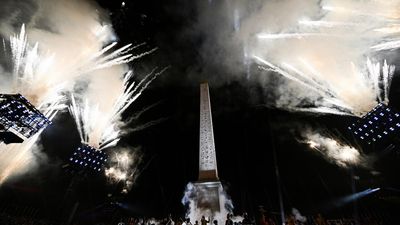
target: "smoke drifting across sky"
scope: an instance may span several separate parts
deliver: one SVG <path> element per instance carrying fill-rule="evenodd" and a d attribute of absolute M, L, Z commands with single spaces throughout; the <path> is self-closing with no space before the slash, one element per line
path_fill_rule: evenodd
<path fill-rule="evenodd" d="M 364 167 L 366 168 L 371 167 L 372 158 L 367 156 L 360 150 L 346 144 L 342 142 L 340 142 L 338 138 L 331 137 L 323 135 L 315 131 L 308 130 L 303 132 L 303 137 L 305 140 L 304 142 L 308 144 L 311 150 L 315 151 L 318 153 L 328 161 L 339 166 L 344 168 L 357 167 Z"/>
<path fill-rule="evenodd" d="M 228 80 L 245 77 L 260 82 L 269 96 L 275 96 L 275 106 L 288 110 L 322 113 L 349 114 L 359 116 L 367 112 L 375 106 L 378 101 L 387 101 L 393 67 L 385 67 L 381 54 L 383 50 L 392 50 L 399 47 L 397 34 L 399 30 L 397 23 L 398 17 L 395 10 L 400 4 L 396 1 L 319 1 L 274 0 L 270 1 L 254 1 L 250 3 L 241 1 L 215 1 L 199 3 L 198 24 L 192 30 L 204 32 L 204 40 L 199 50 L 205 67 L 212 71 L 214 67 L 224 68 L 225 74 L 217 74 L 219 79 Z M 265 66 L 267 72 L 262 76 L 256 76 L 254 71 L 248 69 L 249 64 L 259 64 Z M 279 77 L 278 73 L 288 73 L 306 82 L 299 82 L 289 78 Z M 255 56 L 267 60 L 268 65 L 258 60 Z M 271 64 L 281 69 L 283 72 L 271 67 Z"/>
<path fill-rule="evenodd" d="M 126 63 L 142 56 L 129 54 L 130 46 L 125 46 L 116 50 L 116 37 L 107 16 L 106 12 L 98 7 L 93 1 L 77 0 L 27 0 L 15 2 L 7 0 L 1 8 L 4 12 L 0 20 L 0 33 L 4 39 L 5 48 L 1 55 L 2 69 L 1 79 L 2 77 L 1 92 L 6 93 L 21 93 L 35 106 L 39 108 L 43 104 L 64 98 L 67 92 L 74 92 L 77 97 L 85 101 L 93 103 L 92 108 L 101 113 L 106 114 L 113 110 L 117 101 L 124 93 L 127 82 L 123 79 L 129 69 Z M 28 163 L 21 163 L 18 168 L 14 166 L 15 160 L 22 162 L 35 160 L 31 150 L 26 150 L 22 147 L 15 146 L 16 150 L 6 158 L 2 157 L 2 166 L 13 169 L 8 175 L 16 174 L 18 169 L 25 170 Z M 17 45 L 11 43 L 11 49 L 17 49 L 20 57 L 12 57 L 7 47 L 9 37 L 20 31 L 21 25 L 25 23 L 26 37 L 22 34 Z M 113 121 L 118 124 L 120 118 L 117 114 Z M 76 87 L 85 86 L 84 90 Z"/>
<path fill-rule="evenodd" d="M 386 54 L 399 48 L 400 15 L 397 11 L 400 5 L 399 1 L 368 0 L 364 1 L 350 0 L 277 0 L 248 2 L 237 0 L 231 1 L 202 1 L 197 4 L 197 24 L 190 30 L 194 33 L 201 32 L 203 37 L 199 51 L 203 73 L 217 83 L 221 83 L 237 80 L 248 83 L 254 82 L 263 87 L 265 94 L 265 102 L 269 105 L 293 112 L 311 112 L 315 115 L 328 114 L 363 116 L 380 102 L 388 103 L 392 77 L 395 72 L 394 61 L 393 54 Z M 325 137 L 315 132 L 309 132 L 303 137 L 305 141 L 312 140 L 324 149 L 321 153 L 327 160 L 344 167 L 355 165 L 369 166 L 367 161 L 358 150 L 341 144 L 333 137 Z M 357 155 L 357 162 L 343 162 L 339 156 L 344 148 Z"/>

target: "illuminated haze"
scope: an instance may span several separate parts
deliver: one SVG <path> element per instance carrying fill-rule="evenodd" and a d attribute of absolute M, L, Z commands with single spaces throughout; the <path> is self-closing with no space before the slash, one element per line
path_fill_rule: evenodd
<path fill-rule="evenodd" d="M 285 77 L 278 90 L 280 94 L 276 102 L 276 106 L 289 110 L 362 116 L 372 109 L 379 102 L 388 102 L 389 90 L 391 78 L 395 69 L 380 59 L 381 50 L 392 50 L 400 47 L 396 44 L 398 28 L 398 18 L 394 9 L 398 8 L 400 3 L 396 1 L 288 1 L 267 1 L 260 10 L 251 15 L 242 26 L 242 34 L 250 43 L 251 54 L 262 68 Z"/>
<path fill-rule="evenodd" d="M 209 220 L 211 225 L 213 222 L 213 220 L 217 220 L 219 224 L 224 224 L 226 220 L 227 213 L 232 213 L 233 209 L 233 205 L 231 199 L 223 189 L 221 189 L 219 194 L 220 202 L 224 205 L 220 206 L 221 210 L 220 212 L 213 212 L 208 208 L 204 208 L 196 207 L 198 201 L 199 203 L 199 199 L 196 199 L 200 196 L 204 196 L 209 197 L 209 191 L 203 186 L 197 186 L 189 182 L 186 187 L 182 200 L 182 204 L 187 207 L 185 218 L 189 218 L 193 225 L 196 220 L 200 222 L 202 216 L 205 216 L 207 220 Z M 231 219 L 236 222 L 243 219 L 240 217 L 235 217 Z M 210 198 L 213 198 L 215 196 L 210 195 Z"/>
<path fill-rule="evenodd" d="M 92 1 L 72 0 L 41 0 L 31 1 L 27 0 L 19 2 L 8 1 L 4 7 L 10 11 L 6 15 L 2 15 L 0 23 L 0 32 L 4 39 L 1 57 L 1 82 L 0 89 L 2 93 L 21 93 L 36 107 L 48 116 L 52 118 L 58 110 L 64 106 L 64 94 L 68 91 L 73 91 L 74 84 L 77 79 L 84 79 L 90 84 L 96 86 L 97 78 L 109 81 L 109 85 L 116 85 L 117 90 L 110 86 L 106 89 L 93 89 L 99 93 L 103 93 L 107 90 L 114 90 L 120 94 L 124 87 L 124 75 L 128 70 L 126 66 L 121 65 L 143 55 L 136 56 L 129 53 L 132 46 L 128 45 L 117 49 L 116 39 L 105 12 L 99 8 Z M 21 145 L 0 146 L 3 149 L 14 148 L 7 157 L 2 157 L 0 164 L 3 169 L 7 171 L 7 175 L 2 175 L 2 179 L 27 170 L 32 161 L 36 160 L 30 147 L 34 146 L 38 139 L 37 135 L 27 142 Z M 86 92 L 95 95 L 92 91 Z"/>
<path fill-rule="evenodd" d="M 29 140 L 27 140 L 22 143 L 3 145 L 1 145 L 0 158 L 1 156 L 0 165 L 0 186 L 5 181 L 11 177 L 21 175 L 32 170 L 33 169 L 37 168 L 38 164 L 37 159 L 42 157 L 37 156 L 44 156 L 40 152 L 37 145 L 35 145 L 40 135 L 41 131 L 36 134 L 32 136 Z"/>
<path fill-rule="evenodd" d="M 312 131 L 308 131 L 303 134 L 305 140 L 304 142 L 308 144 L 311 150 L 314 150 L 324 157 L 328 161 L 337 165 L 341 167 L 346 168 L 354 166 L 359 166 L 368 167 L 369 163 L 368 158 L 361 152 L 357 149 L 340 142 L 337 138 L 329 137 L 320 134 Z"/>
<path fill-rule="evenodd" d="M 121 148 L 122 149 L 114 150 L 111 155 L 109 164 L 105 170 L 105 174 L 108 179 L 109 183 L 117 185 L 122 183 L 122 188 L 121 192 L 126 193 L 130 191 L 136 179 L 139 174 L 138 167 L 142 160 L 142 154 L 136 150 L 125 149 Z"/>
<path fill-rule="evenodd" d="M 362 116 L 380 102 L 388 102 L 391 78 L 394 72 L 394 66 L 389 65 L 396 60 L 388 57 L 385 64 L 384 54 L 399 47 L 400 43 L 398 36 L 399 30 L 397 11 L 399 7 L 399 1 L 369 0 L 365 1 L 347 0 L 331 1 L 304 0 L 260 1 L 245 2 L 238 0 L 220 2 L 216 1 L 198 3 L 199 13 L 198 23 L 193 32 L 203 31 L 204 41 L 200 47 L 203 63 L 201 67 L 209 73 L 216 67 L 221 68 L 225 75 L 217 74 L 219 82 L 234 80 L 256 82 L 264 86 L 268 104 L 290 111 L 303 111 L 317 113 Z M 259 65 L 260 70 L 249 65 Z"/>
<path fill-rule="evenodd" d="M 131 71 L 125 72 L 121 66 L 115 66 L 109 69 L 97 71 L 96 75 L 91 77 L 92 79 L 89 85 L 88 90 L 80 94 L 82 98 L 76 99 L 74 95 L 70 96 L 72 101 L 69 110 L 75 120 L 80 136 L 82 142 L 90 145 L 97 149 L 101 149 L 115 146 L 118 142 L 123 132 L 124 123 L 121 120 L 121 115 L 141 94 L 154 79 L 166 70 L 166 67 L 157 73 L 155 69 L 141 80 L 137 82 L 131 80 L 133 74 Z M 111 86 L 113 88 L 108 90 Z"/>

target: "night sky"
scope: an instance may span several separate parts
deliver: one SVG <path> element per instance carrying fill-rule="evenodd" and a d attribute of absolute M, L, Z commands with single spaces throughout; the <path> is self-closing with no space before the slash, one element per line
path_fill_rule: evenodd
<path fill-rule="evenodd" d="M 308 128 L 320 128 L 331 134 L 339 136 L 345 141 L 355 144 L 355 140 L 346 130 L 347 125 L 355 119 L 351 117 L 323 116 L 288 112 L 270 107 L 270 95 L 260 83 L 240 75 L 244 70 L 233 73 L 224 65 L 220 65 L 218 61 L 210 61 L 203 50 L 213 39 L 199 27 L 199 8 L 195 1 L 152 0 L 148 1 L 125 1 L 125 6 L 121 8 L 121 1 L 98 0 L 99 5 L 109 11 L 112 22 L 121 44 L 146 42 L 140 50 L 159 48 L 156 52 L 132 63 L 134 70 L 140 76 L 155 67 L 171 66 L 166 72 L 155 80 L 143 93 L 139 100 L 124 113 L 125 118 L 152 104 L 156 104 L 129 127 L 155 120 L 161 121 L 151 127 L 124 135 L 119 145 L 140 149 L 144 156 L 139 168 L 141 173 L 129 194 L 120 194 L 120 185 L 107 185 L 102 175 L 88 177 L 81 180 L 69 197 L 66 193 L 73 177 L 61 168 L 73 148 L 79 147 L 79 137 L 72 119 L 67 113 L 61 114 L 50 127 L 45 130 L 42 139 L 43 150 L 49 158 L 38 170 L 8 182 L 0 188 L 1 204 L 23 204 L 39 208 L 40 215 L 51 219 L 62 214 L 62 205 L 70 205 L 75 200 L 80 202 L 78 216 L 85 217 L 110 202 L 120 202 L 126 207 L 124 212 L 133 215 L 164 216 L 168 214 L 183 215 L 185 210 L 181 202 L 186 184 L 197 179 L 198 169 L 199 127 L 199 84 L 203 81 L 209 82 L 219 176 L 235 207 L 234 212 L 239 214 L 245 211 L 255 214 L 259 205 L 272 212 L 279 211 L 279 203 L 275 162 L 279 167 L 285 209 L 297 208 L 304 214 L 313 214 L 320 211 L 336 213 L 351 212 L 350 204 L 340 208 L 329 207 L 332 200 L 352 193 L 352 177 L 356 176 L 356 190 L 360 191 L 369 188 L 382 187 L 382 191 L 364 199 L 361 205 L 376 204 L 400 210 L 399 148 L 388 150 L 364 149 L 370 153 L 379 152 L 373 169 L 355 168 L 351 170 L 341 168 L 327 161 L 299 141 L 302 131 Z M 394 79 L 391 96 L 392 107 L 400 109 L 397 90 L 398 80 Z M 264 77 L 255 64 L 250 69 L 254 77 Z M 209 53 L 218 54 L 218 49 L 211 49 Z M 277 156 L 274 162 L 274 150 Z"/>

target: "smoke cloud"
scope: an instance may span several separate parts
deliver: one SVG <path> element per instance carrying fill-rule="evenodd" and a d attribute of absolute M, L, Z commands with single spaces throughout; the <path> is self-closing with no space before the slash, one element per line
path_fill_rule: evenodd
<path fill-rule="evenodd" d="M 395 67 L 386 68 L 382 59 L 384 50 L 393 50 L 399 47 L 396 33 L 399 29 L 396 9 L 400 4 L 396 1 L 334 1 L 328 0 L 320 1 L 314 0 L 308 1 L 284 0 L 282 1 L 256 1 L 251 3 L 239 1 L 203 2 L 199 3 L 199 24 L 195 29 L 202 31 L 205 37 L 201 50 L 205 66 L 211 68 L 206 64 L 217 65 L 212 62 L 218 62 L 218 66 L 229 74 L 256 81 L 265 86 L 266 92 L 276 96 L 274 105 L 292 111 L 310 111 L 316 113 L 329 113 L 361 116 L 370 110 L 379 102 L 387 102 L 391 77 Z M 256 76 L 254 72 L 248 68 L 251 63 L 262 65 L 267 72 L 257 71 L 258 75 L 268 76 L 268 78 Z M 229 76 L 227 80 L 236 79 Z M 393 58 L 387 60 L 393 63 Z"/>
<path fill-rule="evenodd" d="M 122 188 L 121 193 L 128 193 L 131 189 L 137 178 L 139 173 L 138 168 L 142 161 L 142 155 L 139 150 L 123 148 L 118 149 L 113 151 L 111 155 L 109 164 L 105 170 L 105 174 L 108 179 L 109 183 L 115 185 L 122 184 Z"/>
<path fill-rule="evenodd" d="M 98 62 L 95 57 L 103 48 L 107 44 L 116 39 L 111 27 L 107 21 L 104 12 L 100 9 L 91 1 L 73 0 L 74 1 L 57 0 L 53 1 L 47 0 L 43 0 L 31 1 L 27 0 L 17 4 L 10 3 L 9 18 L 4 18 L 1 22 L 0 28 L 5 28 L 0 31 L 6 41 L 17 32 L 18 34 L 22 24 L 25 24 L 27 39 L 27 43 L 26 52 L 20 52 L 21 55 L 17 62 L 21 61 L 20 65 L 12 58 L 8 48 L 5 49 L 3 57 L 8 64 L 5 68 L 14 69 L 14 76 L 22 78 L 24 83 L 14 83 L 13 92 L 20 92 L 30 100 L 34 105 L 38 105 L 55 89 L 59 91 L 59 86 L 62 85 L 64 90 L 72 87 L 74 79 L 96 68 Z M 36 46 L 37 56 L 33 59 L 28 55 Z M 31 8 L 26 7 L 16 8 L 22 5 L 35 5 Z M 26 69 L 31 69 L 30 74 L 26 74 Z M 20 43 L 16 46 L 20 46 L 24 43 Z M 20 51 L 24 50 L 22 47 Z M 26 68 L 29 66 L 33 68 Z"/>
<path fill-rule="evenodd" d="M 41 150 L 41 146 L 37 143 L 40 133 L 35 135 L 28 140 L 20 144 L 16 144 L 2 145 L 0 153 L 1 160 L 0 161 L 0 185 L 7 180 L 11 178 L 15 178 L 24 174 L 28 172 L 31 172 L 38 168 L 39 165 L 48 162 L 47 157 Z"/>
<path fill-rule="evenodd" d="M 74 87 L 85 86 L 85 90 L 80 90 L 76 93 L 77 98 L 97 103 L 94 107 L 99 113 L 107 113 L 111 110 L 115 110 L 115 103 L 124 93 L 127 82 L 125 78 L 130 68 L 125 64 L 154 50 L 138 55 L 133 55 L 128 52 L 134 47 L 128 45 L 115 50 L 117 38 L 111 26 L 106 12 L 98 7 L 94 1 L 86 0 L 27 0 L 18 2 L 10 1 L 5 1 L 1 8 L 7 12 L 2 14 L 0 18 L 0 33 L 4 39 L 3 44 L 4 49 L 1 53 L 0 61 L 1 65 L 0 76 L 2 80 L 0 87 L 1 93 L 22 93 L 33 105 L 50 118 L 54 117 L 57 111 L 63 108 L 66 98 L 64 93 L 77 91 Z M 2 177 L 8 177 L 18 172 L 12 161 L 18 160 L 18 171 L 27 170 L 30 162 L 36 160 L 31 157 L 32 153 L 30 149 L 35 143 L 12 146 L 1 146 L 1 148 L 13 148 L 9 155 L 1 159 L 1 163 L 8 175 Z M 94 131 L 91 135 L 98 139 L 99 134 Z M 28 141 L 37 142 L 39 137 Z M 114 121 L 119 121 L 119 114 Z M 83 81 L 87 85 L 80 85 Z M 100 120 L 97 125 L 102 125 Z M 109 126 L 106 130 L 110 130 Z"/>
<path fill-rule="evenodd" d="M 306 141 L 301 141 L 308 144 L 310 148 L 323 156 L 326 160 L 339 166 L 343 168 L 347 168 L 357 166 L 359 166 L 367 168 L 371 166 L 371 159 L 359 150 L 343 143 L 338 138 L 328 137 L 320 134 L 320 133 L 309 130 L 303 133 L 304 139 Z"/>
<path fill-rule="evenodd" d="M 181 203 L 187 207 L 186 218 L 189 218 L 192 223 L 197 220 L 200 224 L 201 217 L 204 216 L 208 220 L 211 225 L 214 220 L 218 220 L 218 224 L 224 224 L 226 219 L 227 214 L 232 213 L 233 207 L 232 201 L 222 187 L 216 189 L 216 187 L 207 186 L 207 182 L 205 185 L 198 185 L 195 183 L 188 183 L 185 190 L 183 199 Z M 216 205 L 214 204 L 219 204 L 220 211 L 218 213 L 215 209 Z M 220 198 L 218 200 L 218 194 Z M 219 202 L 215 203 L 215 200 Z M 236 221 L 239 218 L 235 218 Z M 217 191 L 219 193 L 214 193 Z"/>
<path fill-rule="evenodd" d="M 295 218 L 295 220 L 301 222 L 301 223 L 305 223 L 307 220 L 308 219 L 304 216 L 302 216 L 298 209 L 294 208 L 292 208 L 292 214 Z"/>

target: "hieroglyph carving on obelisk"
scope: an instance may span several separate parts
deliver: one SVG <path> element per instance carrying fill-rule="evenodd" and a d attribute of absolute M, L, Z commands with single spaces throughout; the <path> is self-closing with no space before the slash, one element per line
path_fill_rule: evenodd
<path fill-rule="evenodd" d="M 211 109 L 210 99 L 209 92 L 208 83 L 202 83 L 200 86 L 200 125 L 199 162 L 199 180 L 218 180 L 217 169 L 217 164 L 215 148 L 213 128 Z"/>

